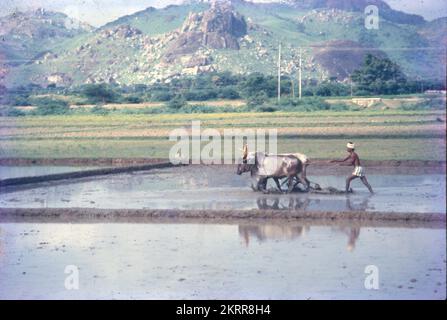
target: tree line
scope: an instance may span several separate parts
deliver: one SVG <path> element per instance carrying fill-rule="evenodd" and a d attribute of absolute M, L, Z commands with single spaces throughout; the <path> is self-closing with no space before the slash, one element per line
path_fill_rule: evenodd
<path fill-rule="evenodd" d="M 245 99 L 249 105 L 260 106 L 268 102 L 271 104 L 272 100 L 277 94 L 277 77 L 256 73 L 245 75 L 237 75 L 227 72 L 215 73 L 201 74 L 193 77 L 177 78 L 165 83 L 128 85 L 108 84 L 86 84 L 81 86 L 66 88 L 59 88 L 53 85 L 44 88 L 34 85 L 8 90 L 2 97 L 1 104 L 13 106 L 26 105 L 49 105 L 55 108 L 61 108 L 67 104 L 60 101 L 56 104 L 48 99 L 34 99 L 35 94 L 50 93 L 79 96 L 78 104 L 132 103 L 151 102 L 165 102 L 172 108 L 180 108 L 188 101 L 204 101 L 218 99 Z M 340 82 L 333 78 L 320 82 L 310 79 L 303 80 L 302 95 L 306 97 L 355 96 L 386 95 L 419 93 L 429 89 L 445 89 L 445 84 L 438 80 L 420 80 L 408 79 L 399 66 L 387 58 L 382 58 L 367 54 L 361 67 L 352 73 L 348 81 Z M 294 101 L 293 95 L 298 90 L 296 81 L 288 76 L 281 76 L 281 92 L 286 101 Z"/>

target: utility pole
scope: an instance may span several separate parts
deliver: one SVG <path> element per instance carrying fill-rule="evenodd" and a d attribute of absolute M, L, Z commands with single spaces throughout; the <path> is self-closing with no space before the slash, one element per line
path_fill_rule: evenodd
<path fill-rule="evenodd" d="M 300 47 L 299 54 L 299 62 L 298 79 L 298 83 L 299 99 L 303 98 L 302 97 L 302 52 Z"/>
<path fill-rule="evenodd" d="M 291 87 L 292 99 L 296 99 L 295 98 L 294 82 L 293 77 L 291 77 Z"/>
<path fill-rule="evenodd" d="M 353 93 L 353 86 L 352 79 L 351 75 L 349 76 L 350 82 L 350 96 L 352 99 Z"/>
<path fill-rule="evenodd" d="M 281 55 L 281 43 L 279 44 L 278 59 L 278 104 L 280 103 L 281 89 Z"/>
<path fill-rule="evenodd" d="M 420 83 L 421 93 L 423 93 L 423 88 L 424 90 L 422 78 L 419 76 L 417 76 L 416 79 L 419 80 Z"/>

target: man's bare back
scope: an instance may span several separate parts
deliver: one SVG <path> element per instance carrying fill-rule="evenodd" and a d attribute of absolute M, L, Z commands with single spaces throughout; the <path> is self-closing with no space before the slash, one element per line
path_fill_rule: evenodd
<path fill-rule="evenodd" d="M 354 145 L 351 141 L 347 145 L 347 151 L 349 154 L 345 159 L 341 160 L 333 160 L 329 162 L 334 163 L 340 163 L 340 165 L 350 166 L 354 166 L 354 170 L 351 175 L 347 178 L 346 183 L 346 193 L 351 192 L 350 185 L 351 181 L 359 177 L 363 183 L 368 189 L 372 193 L 374 193 L 366 178 L 364 169 L 360 163 L 360 159 L 358 155 L 354 150 Z"/>

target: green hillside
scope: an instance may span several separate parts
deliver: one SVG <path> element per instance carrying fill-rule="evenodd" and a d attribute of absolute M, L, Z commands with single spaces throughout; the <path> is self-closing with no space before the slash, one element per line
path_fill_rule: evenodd
<path fill-rule="evenodd" d="M 15 66 L 7 65 L 9 72 L 0 81 L 9 87 L 32 83 L 46 85 L 53 83 L 64 86 L 100 82 L 124 84 L 150 83 L 215 71 L 229 71 L 233 73 L 244 73 L 260 72 L 274 75 L 277 71 L 278 44 L 282 43 L 282 73 L 295 74 L 298 65 L 299 47 L 303 50 L 303 75 L 305 79 L 320 81 L 332 77 L 342 82 L 357 67 L 366 53 L 383 54 L 399 64 L 409 78 L 441 79 L 445 77 L 445 32 L 443 20 L 430 23 L 417 16 L 394 13 L 387 8 L 388 20 L 381 18 L 378 30 L 367 30 L 364 26 L 364 15 L 356 9 L 346 10 L 330 7 L 314 8 L 310 5 L 304 6 L 281 4 L 255 4 L 239 0 L 232 2 L 232 8 L 213 9 L 209 3 L 193 2 L 161 9 L 149 8 L 131 15 L 122 17 L 92 32 L 82 32 L 65 37 L 51 44 L 46 43 L 46 54 L 31 63 Z M 239 21 L 248 25 L 242 36 L 236 35 L 234 30 L 224 30 L 221 21 Z M 16 51 L 4 48 L 8 58 L 15 59 Z M 347 55 L 348 59 L 339 59 L 341 51 Z M 405 21 L 409 23 L 397 23 L 389 20 Z"/>

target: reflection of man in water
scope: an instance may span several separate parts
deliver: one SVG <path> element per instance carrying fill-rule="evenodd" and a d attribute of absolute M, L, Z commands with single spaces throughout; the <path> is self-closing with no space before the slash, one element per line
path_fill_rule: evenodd
<path fill-rule="evenodd" d="M 1 239 L 2 237 L 2 230 L 0 227 L 0 262 L 2 259 L 2 257 L 4 253 L 3 251 Z"/>
<path fill-rule="evenodd" d="M 358 204 L 354 206 L 352 202 L 351 201 L 350 197 L 346 196 L 346 208 L 350 211 L 364 211 L 368 208 L 369 200 L 371 196 L 370 194 L 363 199 L 363 201 Z"/>
<path fill-rule="evenodd" d="M 355 244 L 360 234 L 360 228 L 351 228 L 349 233 L 347 249 L 349 251 L 353 251 L 355 248 Z"/>
<path fill-rule="evenodd" d="M 354 170 L 351 175 L 347 178 L 345 191 L 347 193 L 351 191 L 350 186 L 351 181 L 359 177 L 363 183 L 368 189 L 370 193 L 374 193 L 371 187 L 366 178 L 364 168 L 361 166 L 360 161 L 358 154 L 355 151 L 354 153 L 355 147 L 354 143 L 350 142 L 347 145 L 347 151 L 349 154 L 345 159 L 341 160 L 333 160 L 329 162 L 334 163 L 340 163 L 343 165 L 354 166 Z"/>
<path fill-rule="evenodd" d="M 360 233 L 360 227 L 358 226 L 351 226 L 349 227 L 345 226 L 341 226 L 337 228 L 337 229 L 348 236 L 348 240 L 347 244 L 346 249 L 351 252 L 355 249 L 356 241 L 358 240 Z"/>

